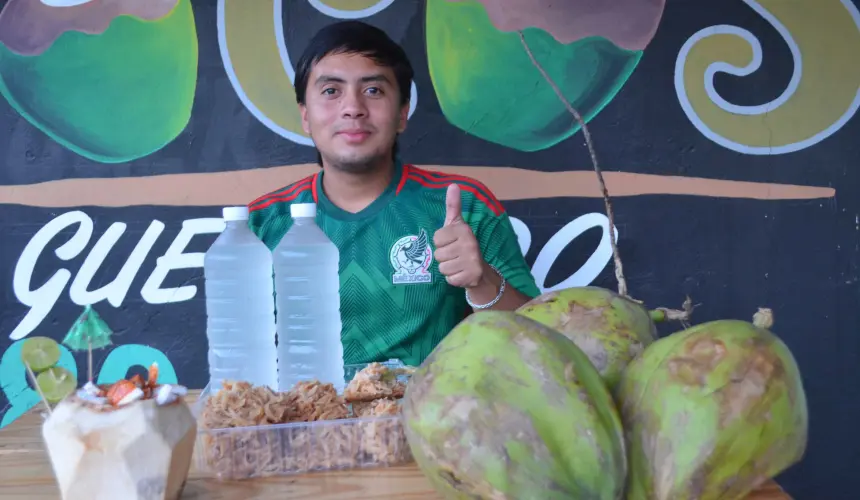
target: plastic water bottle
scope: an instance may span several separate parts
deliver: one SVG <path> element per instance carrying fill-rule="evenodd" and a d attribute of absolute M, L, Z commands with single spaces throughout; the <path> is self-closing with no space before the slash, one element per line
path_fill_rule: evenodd
<path fill-rule="evenodd" d="M 216 390 L 224 379 L 244 381 L 257 385 L 265 385 L 277 390 L 277 364 L 272 255 L 268 248 L 248 227 L 248 207 L 225 207 L 222 212 L 226 227 L 205 254 L 204 267 L 210 388 Z"/>
<path fill-rule="evenodd" d="M 316 203 L 290 205 L 293 224 L 274 250 L 275 288 L 276 293 L 279 387 L 281 391 L 289 390 L 298 382 L 316 379 L 321 382 L 333 384 L 338 393 L 342 393 L 345 385 L 343 351 L 341 336 L 342 325 L 340 313 L 339 274 L 339 250 L 315 223 Z"/>

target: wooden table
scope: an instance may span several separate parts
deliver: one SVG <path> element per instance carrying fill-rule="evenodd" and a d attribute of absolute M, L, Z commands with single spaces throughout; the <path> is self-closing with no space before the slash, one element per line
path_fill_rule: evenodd
<path fill-rule="evenodd" d="M 415 466 L 367 469 L 239 481 L 218 481 L 199 472 L 193 466 L 182 499 L 230 500 L 234 499 L 249 500 L 277 498 L 325 500 L 383 499 L 414 500 L 440 500 L 428 482 Z M 48 457 L 43 445 L 40 430 L 42 419 L 40 405 L 0 431 L 0 499 L 39 500 L 60 498 Z M 747 500 L 792 500 L 775 482 L 770 482 L 750 496 Z M 195 400 L 199 391 L 190 391 L 189 401 Z"/>

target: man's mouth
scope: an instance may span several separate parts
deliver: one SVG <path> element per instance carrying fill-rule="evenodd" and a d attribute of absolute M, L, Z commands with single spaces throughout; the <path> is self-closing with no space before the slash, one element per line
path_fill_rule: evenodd
<path fill-rule="evenodd" d="M 370 131 L 363 129 L 347 129 L 338 132 L 338 135 L 342 136 L 349 142 L 360 142 L 367 138 L 370 134 Z"/>

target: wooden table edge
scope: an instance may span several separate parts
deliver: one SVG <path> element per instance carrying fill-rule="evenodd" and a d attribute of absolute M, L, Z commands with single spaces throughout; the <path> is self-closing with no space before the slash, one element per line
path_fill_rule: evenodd
<path fill-rule="evenodd" d="M 403 483 L 410 483 L 409 491 L 393 491 L 392 496 L 378 496 L 374 493 L 375 498 L 398 498 L 401 494 L 416 499 L 440 498 L 414 463 L 388 467 L 375 467 L 317 472 L 240 480 L 221 480 L 203 471 L 196 469 L 196 449 L 183 498 L 195 498 L 203 492 L 207 498 L 238 498 L 251 499 L 254 491 L 268 494 L 265 490 L 282 488 L 303 490 L 314 489 L 314 484 L 369 483 L 360 487 L 379 483 L 381 479 L 396 479 Z M 18 498 L 27 494 L 28 488 L 43 489 L 48 484 L 56 489 L 52 470 L 42 440 L 40 429 L 44 407 L 40 404 L 0 430 L 0 499 L 11 497 Z M 746 500 L 793 500 L 774 480 L 769 480 L 749 496 Z M 41 455 L 38 475 L 31 475 L 29 480 L 14 472 L 19 463 L 34 459 L 33 455 Z M 192 408 L 202 389 L 190 389 L 185 399 Z M 329 498 L 350 498 L 346 496 L 325 497 L 316 496 L 318 500 Z"/>

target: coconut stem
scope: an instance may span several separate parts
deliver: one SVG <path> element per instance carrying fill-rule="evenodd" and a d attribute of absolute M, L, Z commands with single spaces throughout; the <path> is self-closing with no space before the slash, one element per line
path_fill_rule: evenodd
<path fill-rule="evenodd" d="M 613 257 L 615 276 L 618 283 L 618 294 L 636 302 L 641 302 L 629 296 L 626 279 L 624 275 L 622 262 L 616 241 L 617 235 L 614 222 L 614 213 L 610 197 L 598 162 L 596 153 L 589 130 L 582 116 L 565 97 L 561 90 L 537 60 L 524 37 L 524 33 L 520 30 L 518 34 L 521 42 L 531 62 L 550 86 L 567 110 L 580 125 L 602 193 L 611 236 L 610 243 Z M 654 318 L 655 321 L 680 321 L 685 328 L 689 328 L 689 321 L 693 308 L 690 298 L 688 296 L 682 310 L 659 308 L 655 310 L 662 313 L 663 319 Z M 652 319 L 655 314 L 652 310 Z"/>
<path fill-rule="evenodd" d="M 41 399 L 49 415 L 52 415 L 52 410 L 48 402 L 46 397 L 37 382 L 36 377 L 28 362 L 24 362 L 27 371 L 35 388 Z"/>
<path fill-rule="evenodd" d="M 753 316 L 753 325 L 759 328 L 769 329 L 773 326 L 774 322 L 773 311 L 769 308 L 765 308 L 759 307 L 757 312 Z"/>
<path fill-rule="evenodd" d="M 682 310 L 671 309 L 663 307 L 659 307 L 649 312 L 652 320 L 656 322 L 673 321 L 679 321 L 685 329 L 690 327 L 689 320 L 693 311 L 699 304 L 693 304 L 691 298 L 687 296 L 682 306 Z"/>
<path fill-rule="evenodd" d="M 518 31 L 521 42 L 532 63 L 539 71 L 568 111 L 580 125 L 602 193 L 607 215 L 610 233 L 611 233 L 610 242 L 613 258 L 616 279 L 618 283 L 618 294 L 629 298 L 626 280 L 624 276 L 622 263 L 616 242 L 617 234 L 615 230 L 614 217 L 611 201 L 597 158 L 596 152 L 588 129 L 584 120 L 581 115 L 568 101 L 555 83 L 536 59 L 525 39 L 522 31 Z"/>

